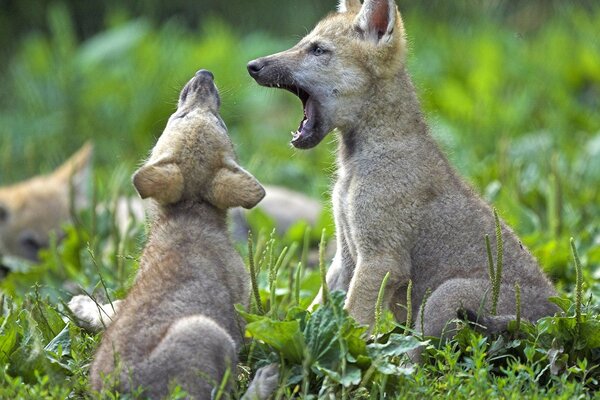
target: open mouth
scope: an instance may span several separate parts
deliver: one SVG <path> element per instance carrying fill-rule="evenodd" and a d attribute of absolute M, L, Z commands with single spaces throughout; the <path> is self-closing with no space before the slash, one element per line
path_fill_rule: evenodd
<path fill-rule="evenodd" d="M 284 89 L 296 95 L 301 100 L 303 108 L 303 118 L 296 132 L 292 132 L 292 145 L 297 148 L 306 149 L 314 147 L 323 139 L 324 135 L 321 128 L 321 119 L 319 109 L 317 102 L 309 92 L 300 87 L 295 85 L 279 84 L 270 84 L 269 87 Z"/>

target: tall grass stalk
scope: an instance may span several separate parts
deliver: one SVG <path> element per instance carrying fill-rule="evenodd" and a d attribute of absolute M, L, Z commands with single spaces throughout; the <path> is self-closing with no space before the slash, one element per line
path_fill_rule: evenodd
<path fill-rule="evenodd" d="M 576 271 L 576 319 L 577 331 L 579 331 L 580 326 L 581 322 L 581 318 L 583 283 L 583 278 L 581 261 L 580 261 L 575 244 L 574 238 L 570 237 L 570 244 L 573 258 L 575 263 Z"/>
<path fill-rule="evenodd" d="M 216 393 L 214 396 L 214 400 L 220 400 L 224 396 L 227 385 L 229 383 L 231 376 L 231 368 L 232 367 L 228 366 L 223 376 L 219 385 Z"/>
<path fill-rule="evenodd" d="M 493 211 L 495 225 L 496 245 L 496 262 L 494 267 L 493 257 L 492 259 L 490 240 L 488 235 L 485 235 L 486 250 L 488 257 L 488 263 L 490 279 L 492 286 L 492 315 L 497 315 L 497 307 L 502 279 L 503 261 L 503 242 L 501 225 L 496 207 Z"/>
<path fill-rule="evenodd" d="M 275 317 L 277 312 L 276 291 L 277 276 L 283 262 L 288 251 L 287 245 L 282 251 L 279 256 L 273 267 L 271 268 L 269 276 L 270 303 L 270 316 Z"/>
<path fill-rule="evenodd" d="M 376 341 L 380 330 L 381 320 L 382 315 L 383 311 L 383 301 L 385 294 L 385 290 L 390 274 L 389 270 L 384 277 L 380 286 L 377 299 L 375 311 L 375 316 L 374 331 L 373 333 Z"/>
<path fill-rule="evenodd" d="M 251 281 L 252 293 L 254 297 L 254 301 L 257 312 L 261 315 L 264 315 L 264 311 L 261 302 L 259 289 L 257 281 L 257 274 L 256 267 L 254 259 L 253 237 L 251 231 L 248 234 L 248 260 L 249 270 Z"/>
<path fill-rule="evenodd" d="M 93 250 L 88 243 L 87 250 L 91 258 L 93 264 L 98 274 L 99 278 L 107 299 L 110 305 L 113 312 L 115 312 L 114 306 L 109 294 L 107 286 L 104 280 L 98 264 Z"/>
<path fill-rule="evenodd" d="M 404 333 L 404 335 L 408 335 L 410 328 L 412 324 L 412 292 L 413 284 L 412 280 L 409 280 L 407 289 L 406 306 L 407 312 L 406 323 Z"/>
<path fill-rule="evenodd" d="M 319 266 L 321 282 L 322 294 L 322 303 L 325 304 L 328 302 L 329 292 L 326 279 L 326 268 L 324 260 L 325 245 L 326 241 L 325 239 L 326 233 L 325 229 L 323 229 L 319 246 Z"/>
<path fill-rule="evenodd" d="M 295 272 L 295 293 L 294 291 L 295 299 L 295 303 L 298 307 L 300 305 L 300 301 L 301 279 L 303 266 L 302 262 L 299 262 Z"/>

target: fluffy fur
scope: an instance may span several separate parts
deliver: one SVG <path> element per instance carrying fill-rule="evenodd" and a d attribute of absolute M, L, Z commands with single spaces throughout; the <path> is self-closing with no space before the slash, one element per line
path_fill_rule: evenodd
<path fill-rule="evenodd" d="M 336 224 L 337 252 L 327 275 L 327 283 L 331 290 L 345 290 L 347 294 L 345 306 L 353 317 L 363 324 L 373 324 L 378 291 L 386 273 L 390 273 L 384 301 L 401 323 L 405 320 L 406 289 L 409 279 L 413 282 L 412 313 L 420 321 L 419 308 L 428 289 L 433 291 L 424 309 L 424 335 L 447 336 L 460 308 L 481 312 L 488 322 L 509 320 L 515 312 L 514 283 L 520 283 L 523 315 L 531 321 L 553 313 L 558 309 L 547 300 L 555 291 L 535 260 L 509 227 L 501 221 L 504 240 L 504 270 L 497 317 L 489 316 L 491 298 L 484 235 L 494 235 L 494 219 L 491 209 L 457 174 L 430 135 L 405 63 L 407 48 L 402 20 L 394 0 L 365 0 L 361 7 L 356 0 L 340 1 L 339 11 L 328 16 L 294 47 L 289 50 L 252 61 L 247 68 L 260 85 L 282 87 L 298 94 L 304 103 L 306 116 L 292 142 L 297 148 L 309 148 L 317 145 L 328 132 L 336 128 L 339 140 L 337 177 L 332 196 Z"/>
<path fill-rule="evenodd" d="M 105 333 L 90 369 L 92 388 L 102 390 L 107 375 L 112 376 L 115 387 L 121 392 L 131 392 L 141 385 L 145 396 L 156 399 L 164 397 L 168 392 L 170 384 L 177 383 L 195 399 L 210 399 L 213 388 L 220 383 L 227 368 L 231 368 L 235 377 L 237 354 L 243 335 L 243 323 L 237 318 L 233 305 L 246 303 L 248 298 L 249 278 L 242 260 L 231 244 L 226 225 L 226 210 L 235 206 L 254 207 L 264 196 L 264 190 L 258 181 L 236 163 L 233 147 L 219 113 L 219 97 L 211 73 L 200 70 L 182 91 L 177 110 L 171 117 L 149 159 L 134 175 L 133 182 L 141 197 L 153 199 L 152 221 L 148 241 L 140 261 L 140 268 L 134 285 L 124 302 L 118 304 L 118 312 Z M 85 309 L 85 302 L 80 299 L 71 301 L 71 309 Z"/>
<path fill-rule="evenodd" d="M 91 144 L 87 143 L 69 159 L 49 175 L 38 176 L 17 184 L 0 188 L 0 254 L 10 255 L 28 259 L 34 261 L 38 260 L 38 250 L 48 247 L 50 240 L 50 235 L 55 234 L 60 238 L 62 234 L 60 230 L 61 225 L 69 220 L 71 206 L 76 209 L 84 207 L 87 202 L 87 194 L 93 149 Z M 70 204 L 73 199 L 75 204 Z"/>

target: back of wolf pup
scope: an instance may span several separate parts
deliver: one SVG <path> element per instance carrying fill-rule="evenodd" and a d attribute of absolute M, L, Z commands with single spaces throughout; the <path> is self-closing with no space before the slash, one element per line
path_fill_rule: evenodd
<path fill-rule="evenodd" d="M 148 241 L 143 253 L 136 282 L 104 336 L 91 367 L 91 383 L 95 390 L 106 388 L 111 381 L 104 378 L 110 374 L 114 380 L 112 384 L 118 391 L 131 392 L 141 387 L 145 396 L 155 399 L 167 396 L 171 384 L 179 384 L 194 399 L 210 399 L 213 388 L 219 385 L 228 367 L 235 370 L 243 329 L 232 306 L 237 303 L 247 303 L 249 278 L 242 260 L 231 244 L 226 227 L 226 212 L 229 207 L 254 207 L 264 196 L 264 190 L 257 180 L 236 163 L 234 151 L 225 126 L 218 113 L 220 101 L 211 72 L 199 71 L 186 85 L 181 93 L 177 110 L 170 118 L 148 161 L 134 175 L 133 182 L 141 197 L 153 199 L 155 208 Z"/>

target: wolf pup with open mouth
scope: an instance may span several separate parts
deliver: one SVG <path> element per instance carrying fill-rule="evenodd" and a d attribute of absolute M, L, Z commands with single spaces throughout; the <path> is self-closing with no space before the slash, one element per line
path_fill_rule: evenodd
<path fill-rule="evenodd" d="M 556 293 L 532 256 L 506 224 L 501 222 L 504 245 L 504 269 L 496 317 L 491 314 L 491 295 L 484 235 L 494 233 L 494 218 L 491 210 L 457 174 L 430 135 L 406 66 L 407 45 L 403 23 L 394 0 L 341 0 L 337 12 L 328 16 L 294 47 L 286 51 L 252 61 L 248 65 L 249 74 L 261 85 L 286 89 L 299 97 L 304 107 L 304 117 L 291 142 L 298 149 L 308 149 L 318 145 L 331 130 L 336 129 L 339 140 L 337 181 L 333 190 L 333 202 L 337 240 L 337 252 L 327 275 L 327 283 L 332 290 L 340 289 L 347 292 L 345 307 L 362 324 L 373 325 L 379 288 L 386 274 L 390 273 L 384 301 L 401 323 L 405 320 L 406 288 L 410 279 L 413 283 L 412 313 L 420 321 L 419 308 L 427 291 L 432 291 L 423 311 L 424 334 L 428 336 L 447 337 L 455 325 L 449 322 L 457 318 L 457 310 L 463 308 L 489 330 L 504 328 L 516 313 L 514 284 L 521 284 L 522 315 L 532 321 L 551 314 L 559 309 L 547 300 Z"/>

